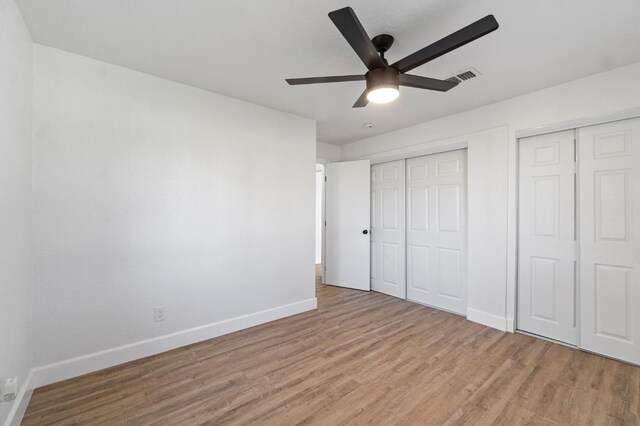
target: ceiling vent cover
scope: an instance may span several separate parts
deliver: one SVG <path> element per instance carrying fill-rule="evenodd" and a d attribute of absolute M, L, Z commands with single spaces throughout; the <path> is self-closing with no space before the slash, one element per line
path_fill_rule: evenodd
<path fill-rule="evenodd" d="M 458 83 L 475 78 L 481 75 L 475 68 L 470 68 L 463 71 L 462 71 L 454 76 L 447 78 L 446 81 L 450 81 Z"/>

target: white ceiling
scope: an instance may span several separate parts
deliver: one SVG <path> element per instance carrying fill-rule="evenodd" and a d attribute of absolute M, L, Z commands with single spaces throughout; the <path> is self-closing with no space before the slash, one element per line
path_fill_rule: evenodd
<path fill-rule="evenodd" d="M 426 121 L 632 63 L 640 61 L 640 0 L 520 0 L 405 0 L 401 1 L 353 0 L 348 2 L 331 0 L 17 0 L 36 42 L 317 120 L 318 140 L 341 144 Z M 402 87 L 400 98 L 391 104 L 355 109 L 350 108 L 364 88 L 364 81 L 295 87 L 286 84 L 283 78 L 364 73 L 366 69 L 329 19 L 326 13 L 348 5 L 354 9 L 370 36 L 388 32 L 397 40 L 386 56 L 391 63 L 490 13 L 495 15 L 501 26 L 497 31 L 416 69 L 411 73 L 438 78 L 445 78 L 472 66 L 482 73 L 481 77 L 461 84 L 446 94 Z M 362 127 L 367 122 L 375 123 L 373 130 Z"/>

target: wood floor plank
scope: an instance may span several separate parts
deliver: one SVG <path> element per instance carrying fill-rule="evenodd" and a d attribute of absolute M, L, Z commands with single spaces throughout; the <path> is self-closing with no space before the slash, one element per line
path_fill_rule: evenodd
<path fill-rule="evenodd" d="M 23 421 L 24 425 L 120 424 L 171 425 L 216 424 L 276 425 L 313 424 L 439 425 L 443 424 L 640 425 L 640 368 L 521 334 L 502 333 L 448 313 L 376 293 L 343 289 L 316 283 L 319 309 L 37 389 L 34 393 Z"/>

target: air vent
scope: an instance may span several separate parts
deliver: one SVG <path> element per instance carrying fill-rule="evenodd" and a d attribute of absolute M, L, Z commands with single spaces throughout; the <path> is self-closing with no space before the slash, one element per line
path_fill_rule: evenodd
<path fill-rule="evenodd" d="M 464 81 L 468 80 L 477 76 L 476 75 L 473 71 L 466 71 L 462 73 L 457 75 L 457 77 Z"/>
<path fill-rule="evenodd" d="M 454 76 L 447 78 L 446 81 L 449 81 L 457 83 L 475 78 L 481 74 L 474 68 L 469 68 L 469 69 L 462 71 Z"/>

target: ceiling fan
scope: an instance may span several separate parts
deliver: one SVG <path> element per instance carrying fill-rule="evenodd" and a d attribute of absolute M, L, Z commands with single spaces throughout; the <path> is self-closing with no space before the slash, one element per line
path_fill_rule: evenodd
<path fill-rule="evenodd" d="M 394 63 L 389 65 L 383 54 L 393 45 L 394 38 L 390 35 L 386 34 L 377 35 L 371 40 L 353 10 L 349 6 L 331 12 L 327 14 L 368 69 L 365 75 L 351 75 L 286 79 L 287 83 L 293 85 L 357 81 L 366 80 L 366 89 L 352 107 L 357 108 L 366 106 L 369 101 L 376 103 L 387 103 L 397 98 L 399 94 L 399 86 L 404 86 L 445 92 L 456 86 L 456 82 L 406 74 L 409 71 L 496 30 L 500 26 L 493 15 L 489 15 Z"/>

